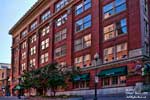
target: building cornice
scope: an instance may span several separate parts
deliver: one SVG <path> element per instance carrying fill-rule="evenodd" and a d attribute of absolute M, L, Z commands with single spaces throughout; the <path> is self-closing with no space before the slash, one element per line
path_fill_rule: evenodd
<path fill-rule="evenodd" d="M 29 15 L 33 13 L 32 12 L 45 0 L 38 0 L 27 12 L 22 16 L 24 17 L 21 17 L 17 23 L 9 30 L 9 35 L 12 35 L 13 32 L 16 28 L 18 26 L 29 16 L 31 16 Z"/>

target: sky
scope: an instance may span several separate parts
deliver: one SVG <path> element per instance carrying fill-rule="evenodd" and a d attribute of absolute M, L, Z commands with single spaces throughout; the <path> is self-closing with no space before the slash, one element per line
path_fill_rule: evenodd
<path fill-rule="evenodd" d="M 8 33 L 9 31 L 12 27 L 30 8 L 37 0 L 0 0 L 0 63 L 11 63 L 11 48 L 12 42 L 11 37 Z"/>

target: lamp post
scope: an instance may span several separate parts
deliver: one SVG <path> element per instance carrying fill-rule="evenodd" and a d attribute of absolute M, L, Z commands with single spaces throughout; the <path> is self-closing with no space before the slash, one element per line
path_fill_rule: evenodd
<path fill-rule="evenodd" d="M 95 95 L 94 100 L 97 100 L 97 85 L 99 81 L 99 79 L 97 75 L 97 68 L 95 68 Z M 97 62 L 99 59 L 99 54 L 97 53 L 94 55 L 95 67 L 97 66 Z"/>

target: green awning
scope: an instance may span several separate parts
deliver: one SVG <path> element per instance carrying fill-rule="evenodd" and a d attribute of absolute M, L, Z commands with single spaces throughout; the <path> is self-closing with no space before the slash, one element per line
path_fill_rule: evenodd
<path fill-rule="evenodd" d="M 88 73 L 84 74 L 83 73 L 80 77 L 80 80 L 86 81 L 90 80 L 90 74 Z"/>
<path fill-rule="evenodd" d="M 90 74 L 88 73 L 84 74 L 74 75 L 72 78 L 73 83 L 74 82 L 81 81 L 89 81 L 90 79 Z"/>
<path fill-rule="evenodd" d="M 124 67 L 114 68 L 112 69 L 104 70 L 98 73 L 98 76 L 101 77 L 107 77 L 114 76 L 123 75 L 127 74 L 127 67 L 126 66 Z"/>
<path fill-rule="evenodd" d="M 72 78 L 72 80 L 73 82 L 80 81 L 80 75 L 74 75 Z"/>

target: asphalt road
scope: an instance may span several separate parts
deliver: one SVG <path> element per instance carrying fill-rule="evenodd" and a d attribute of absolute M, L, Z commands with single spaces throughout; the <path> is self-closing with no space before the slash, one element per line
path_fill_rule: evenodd
<path fill-rule="evenodd" d="M 98 96 L 98 99 L 96 100 L 150 100 L 150 95 L 127 95 L 129 96 L 123 95 L 104 95 L 102 96 Z M 0 97 L 0 100 L 43 100 L 41 99 L 36 99 L 38 98 L 31 99 L 27 99 L 21 98 L 23 99 L 19 99 L 16 97 Z M 92 95 L 90 96 L 84 96 L 84 99 L 82 99 L 83 100 L 94 100 L 94 96 Z M 65 99 L 68 100 L 81 100 L 81 99 Z M 52 100 L 50 99 L 42 99 L 45 100 Z M 57 100 L 62 100 L 60 99 L 54 99 Z"/>

